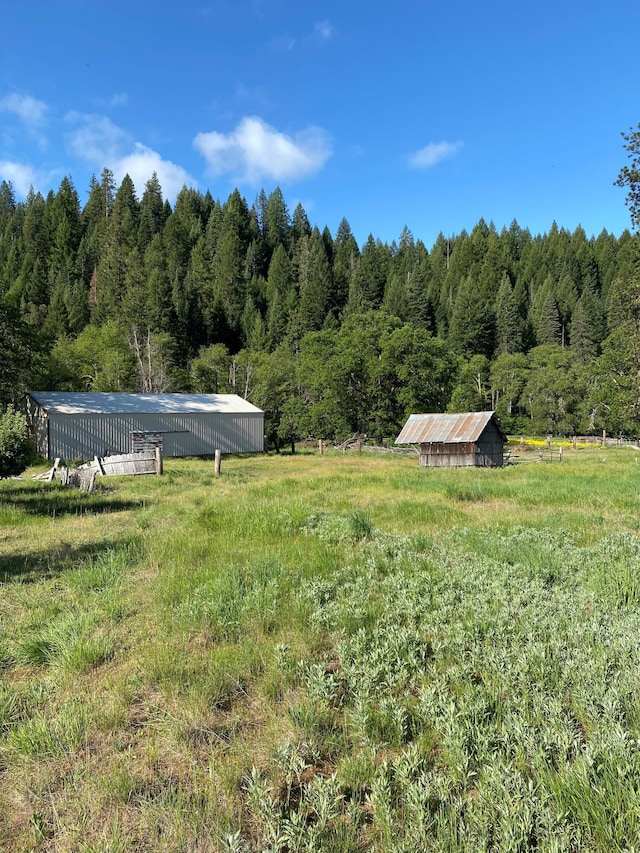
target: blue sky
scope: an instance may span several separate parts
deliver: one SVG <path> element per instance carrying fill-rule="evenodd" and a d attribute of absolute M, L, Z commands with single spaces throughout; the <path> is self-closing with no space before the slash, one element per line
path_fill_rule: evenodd
<path fill-rule="evenodd" d="M 640 123 L 639 0 L 539 0 L 535 3 L 395 0 L 391 2 L 275 0 L 127 0 L 25 0 L 5 3 L 1 15 L 4 45 L 0 56 L 0 179 L 10 180 L 19 199 L 31 185 L 45 193 L 69 174 L 84 205 L 91 174 L 110 166 L 119 181 L 128 171 L 140 193 L 155 170 L 170 201 L 185 182 L 224 201 L 236 186 L 251 205 L 262 187 L 268 193 L 280 185 L 291 213 L 300 201 L 313 224 L 335 231 L 344 216 L 360 244 L 371 234 L 385 241 L 397 240 L 405 224 L 429 249 L 439 232 L 449 235 L 472 229 L 481 217 L 499 229 L 515 220 L 535 233 L 547 232 L 553 221 L 571 230 L 581 223 L 590 237 L 605 229 L 617 235 L 631 225 L 622 190 L 612 185 L 626 158 L 620 133 Z"/>

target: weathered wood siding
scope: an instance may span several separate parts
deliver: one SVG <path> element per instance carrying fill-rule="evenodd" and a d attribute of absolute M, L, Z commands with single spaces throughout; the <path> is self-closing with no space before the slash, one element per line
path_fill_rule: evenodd
<path fill-rule="evenodd" d="M 420 467 L 502 467 L 504 457 L 504 444 L 499 432 L 491 421 L 476 442 L 458 442 L 454 443 L 434 442 L 420 445 Z"/>
<path fill-rule="evenodd" d="M 155 451 L 157 447 L 163 452 L 163 433 L 155 432 L 132 432 L 130 437 L 131 443 L 130 452 L 133 453 L 145 451 Z"/>

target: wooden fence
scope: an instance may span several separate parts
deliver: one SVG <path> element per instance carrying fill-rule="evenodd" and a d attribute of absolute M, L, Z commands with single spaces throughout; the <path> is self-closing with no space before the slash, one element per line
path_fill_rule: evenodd
<path fill-rule="evenodd" d="M 96 476 L 125 476 L 146 475 L 150 474 L 159 475 L 163 474 L 162 453 L 160 447 L 151 450 L 101 457 L 96 456 L 93 460 L 75 468 L 68 467 L 61 459 L 57 458 L 49 471 L 44 474 L 38 475 L 37 478 L 51 482 L 55 480 L 63 484 L 76 487 L 91 492 L 94 488 Z"/>

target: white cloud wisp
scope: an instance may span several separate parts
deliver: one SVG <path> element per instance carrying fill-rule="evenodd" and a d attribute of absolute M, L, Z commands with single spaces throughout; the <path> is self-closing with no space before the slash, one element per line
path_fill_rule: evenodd
<path fill-rule="evenodd" d="M 32 186 L 37 187 L 37 176 L 34 169 L 30 166 L 12 161 L 0 161 L 0 179 L 10 183 L 19 197 L 25 198 Z"/>
<path fill-rule="evenodd" d="M 421 169 L 432 168 L 440 162 L 453 156 L 463 147 L 463 142 L 450 142 L 444 141 L 437 143 L 431 143 L 413 154 L 409 157 L 408 161 L 410 168 Z"/>
<path fill-rule="evenodd" d="M 21 95 L 14 92 L 0 99 L 0 112 L 8 113 L 15 116 L 21 121 L 30 137 L 34 139 L 41 148 L 46 148 L 47 140 L 41 129 L 45 125 L 48 109 L 47 104 L 28 95 Z"/>
<path fill-rule="evenodd" d="M 204 156 L 212 175 L 230 174 L 235 180 L 258 185 L 262 180 L 293 181 L 307 177 L 319 171 L 331 155 L 331 143 L 328 134 L 320 128 L 310 127 L 292 137 L 278 131 L 258 117 L 253 116 L 243 118 L 234 130 L 227 134 L 217 132 L 199 133 L 194 140 L 194 147 Z"/>

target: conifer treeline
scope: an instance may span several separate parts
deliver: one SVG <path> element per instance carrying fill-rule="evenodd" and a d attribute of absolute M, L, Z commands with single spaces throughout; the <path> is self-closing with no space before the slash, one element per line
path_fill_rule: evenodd
<path fill-rule="evenodd" d="M 251 207 L 236 189 L 225 202 L 184 187 L 171 208 L 154 174 L 139 200 L 128 175 L 118 188 L 108 169 L 92 181 L 84 208 L 69 177 L 45 197 L 33 191 L 17 204 L 10 183 L 0 184 L 0 345 L 0 396 L 16 399 L 26 386 L 76 390 L 237 391 L 266 409 L 271 438 L 286 440 L 309 434 L 330 438 L 358 430 L 382 437 L 394 434 L 409 411 L 497 409 L 509 430 L 571 432 L 638 431 L 637 371 L 640 361 L 637 339 L 638 238 L 627 231 L 617 238 L 605 231 L 590 239 L 580 227 L 571 233 L 554 225 L 546 235 L 533 235 L 515 222 L 501 231 L 481 220 L 470 233 L 438 237 L 430 250 L 406 228 L 391 246 L 371 236 L 359 247 L 345 218 L 334 235 L 311 224 L 301 204 L 290 214 L 281 190 L 259 194 Z"/>

